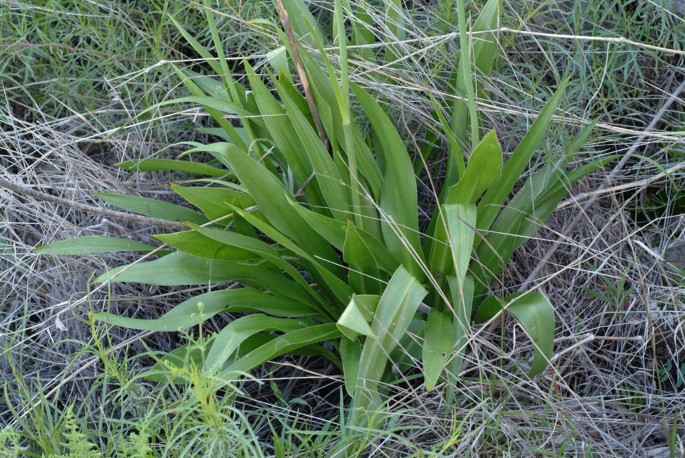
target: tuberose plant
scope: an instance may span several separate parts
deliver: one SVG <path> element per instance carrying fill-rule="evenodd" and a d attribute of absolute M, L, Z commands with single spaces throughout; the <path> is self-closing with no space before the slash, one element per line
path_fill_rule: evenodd
<path fill-rule="evenodd" d="M 167 102 L 199 104 L 217 125 L 205 131 L 218 139 L 212 144 L 197 144 L 185 154 L 208 152 L 215 160 L 213 164 L 176 160 L 145 159 L 118 165 L 129 171 L 180 170 L 199 176 L 193 185 L 171 185 L 172 189 L 200 211 L 138 197 L 99 194 L 102 199 L 127 210 L 185 224 L 187 230 L 155 236 L 173 250 L 154 260 L 115 268 L 97 277 L 97 282 L 133 282 L 157 285 L 207 285 L 212 290 L 184 301 L 158 319 L 145 320 L 100 313 L 95 318 L 111 324 L 159 332 L 178 332 L 218 314 L 242 314 L 209 340 L 203 353 L 179 347 L 154 369 L 158 373 L 204 353 L 200 364 L 223 379 L 231 379 L 283 354 L 321 354 L 343 369 L 346 389 L 353 400 L 348 426 L 369 425 L 368 412 L 380 407 L 384 396 L 379 384 L 392 377 L 390 366 L 406 371 L 420 361 L 426 388 L 460 377 L 472 322 L 485 322 L 503 311 L 516 317 L 535 347 L 528 372 L 531 377 L 544 369 L 553 351 L 554 311 L 544 294 L 532 291 L 501 297 L 488 294 L 489 286 L 498 279 L 513 252 L 543 225 L 574 182 L 602 165 L 594 163 L 569 171 L 568 162 L 589 137 L 590 125 L 567 145 L 565 154 L 530 172 L 519 190 L 513 193 L 542 138 L 562 96 L 563 82 L 505 162 L 495 130 L 484 134 L 475 99 L 487 94 L 474 84 L 473 74 L 486 78 L 492 73 L 501 1 L 489 0 L 467 34 L 463 0 L 458 2 L 461 50 L 458 67 L 447 90 L 456 97 L 451 108 L 435 103 L 435 117 L 448 144 L 446 177 L 427 231 L 419 232 L 417 176 L 403 139 L 375 97 L 350 79 L 351 57 L 393 64 L 398 47 L 355 46 L 378 43 L 370 17 L 346 0 L 335 0 L 332 35 L 338 50 L 336 63 L 325 51 L 326 36 L 301 0 L 285 2 L 282 47 L 270 54 L 273 71 L 262 79 L 245 59 L 246 85 L 236 80 L 220 45 L 214 56 L 177 23 L 180 31 L 215 73 L 213 77 L 176 69 L 192 96 Z M 153 251 L 154 247 L 119 239 L 90 237 L 51 244 L 38 250 L 50 254 L 79 251 Z M 388 1 L 387 16 L 401 38 L 400 3 Z M 216 43 L 221 41 L 210 13 L 207 22 Z M 306 93 L 301 92 L 291 70 L 296 67 Z M 362 113 L 355 117 L 352 100 L 357 101 Z"/>

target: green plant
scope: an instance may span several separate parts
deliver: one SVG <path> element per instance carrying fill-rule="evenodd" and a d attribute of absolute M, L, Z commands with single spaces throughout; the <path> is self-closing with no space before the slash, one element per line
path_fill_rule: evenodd
<path fill-rule="evenodd" d="M 72 406 L 69 406 L 65 413 L 65 429 L 64 436 L 65 440 L 62 444 L 67 451 L 67 454 L 57 454 L 43 455 L 49 458 L 98 458 L 103 456 L 102 453 L 95 450 L 96 445 L 88 441 L 88 436 L 82 432 L 80 427 L 76 421 Z"/>
<path fill-rule="evenodd" d="M 20 441 L 20 435 L 10 426 L 5 426 L 0 432 L 0 457 L 7 458 L 17 458 L 20 456 L 21 448 L 19 443 Z"/>
<path fill-rule="evenodd" d="M 463 0 L 458 2 L 461 55 L 448 89 L 456 101 L 446 110 L 435 101 L 435 118 L 448 142 L 446 177 L 427 232 L 419 233 L 417 177 L 404 141 L 378 102 L 349 76 L 358 58 L 391 63 L 397 46 L 386 46 L 385 54 L 370 54 L 372 47 L 348 48 L 377 43 L 369 19 L 344 0 L 335 1 L 332 34 L 339 50 L 338 68 L 325 51 L 326 35 L 302 2 L 286 2 L 291 28 L 280 32 L 283 45 L 272 56 L 287 54 L 288 59 L 271 59 L 274 72 L 262 79 L 245 59 L 246 85 L 233 78 L 212 14 L 206 16 L 216 47 L 216 57 L 177 23 L 178 29 L 219 78 L 176 69 L 192 96 L 165 102 L 200 104 L 219 126 L 208 130 L 221 141 L 197 145 L 186 153 L 207 152 L 215 159 L 211 165 L 182 161 L 131 161 L 119 165 L 130 171 L 178 169 L 201 176 L 193 186 L 170 185 L 175 192 L 201 211 L 143 198 L 100 194 L 101 198 L 124 209 L 186 224 L 188 230 L 156 237 L 174 250 L 156 260 L 118 267 L 98 277 L 97 282 L 134 282 L 159 285 L 208 285 L 212 290 L 183 302 L 156 320 L 143 320 L 99 312 L 95 318 L 111 324 L 159 332 L 174 332 L 192 327 L 217 314 L 243 313 L 205 343 L 199 352 L 196 345 L 178 348 L 152 371 L 177 378 L 183 367 L 203 367 L 213 380 L 231 380 L 285 353 L 322 355 L 343 369 L 347 391 L 353 399 L 347 423 L 350 434 L 374 427 L 373 415 L 384 403 L 382 384 L 392 379 L 392 367 L 407 373 L 419 359 L 427 388 L 434 388 L 442 378 L 453 382 L 461 372 L 472 320 L 483 323 L 505 311 L 516 317 L 534 343 L 529 376 L 544 370 L 553 348 L 554 312 L 544 294 L 527 291 L 502 297 L 486 294 L 513 254 L 544 223 L 575 181 L 603 165 L 598 161 L 568 172 L 569 162 L 587 138 L 593 126 L 586 127 L 566 148 L 565 154 L 528 173 L 520 189 L 514 192 L 547 128 L 566 83 L 557 90 L 505 164 L 495 130 L 482 136 L 482 124 L 475 100 L 488 94 L 473 83 L 474 75 L 489 76 L 496 51 L 495 30 L 502 10 L 499 0 L 489 0 L 471 29 L 479 33 L 477 42 L 467 31 Z M 121 239 L 81 238 L 42 247 L 39 252 L 55 255 L 94 244 L 99 249 L 127 249 Z M 301 65 L 299 77 L 310 89 L 301 95 L 290 69 Z M 399 2 L 389 2 L 388 16 L 397 24 Z M 356 120 L 352 94 L 359 105 L 361 120 Z M 135 245 L 135 250 L 159 253 L 152 247 Z M 350 42 L 338 32 L 350 29 Z M 230 282 L 242 287 L 220 287 Z"/>

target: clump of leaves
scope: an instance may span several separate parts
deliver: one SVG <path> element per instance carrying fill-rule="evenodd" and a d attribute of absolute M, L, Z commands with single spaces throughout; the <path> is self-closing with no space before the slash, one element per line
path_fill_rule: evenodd
<path fill-rule="evenodd" d="M 198 144 L 186 153 L 207 152 L 214 158 L 214 164 L 200 164 L 179 159 L 126 162 L 119 165 L 128 171 L 181 170 L 200 176 L 192 186 L 172 185 L 172 189 L 200 211 L 142 198 L 101 194 L 100 198 L 131 211 L 186 224 L 186 231 L 157 235 L 157 239 L 174 250 L 158 259 L 116 268 L 98 277 L 97 282 L 134 282 L 158 285 L 210 285 L 212 291 L 186 300 L 155 321 L 99 313 L 96 317 L 106 323 L 159 332 L 177 332 L 218 314 L 243 313 L 206 342 L 202 352 L 179 347 L 154 369 L 158 372 L 194 357 L 219 379 L 229 380 L 285 353 L 321 354 L 343 369 L 346 389 L 354 401 L 347 425 L 364 427 L 372 423 L 368 413 L 382 406 L 382 383 L 392 379 L 391 367 L 407 370 L 421 362 L 426 388 L 433 389 L 442 379 L 453 380 L 460 376 L 472 321 L 484 322 L 505 311 L 517 319 L 533 342 L 533 358 L 527 371 L 531 377 L 545 368 L 553 349 L 554 310 L 544 295 L 534 291 L 502 297 L 487 295 L 489 286 L 499 277 L 512 254 L 547 220 L 572 183 L 602 165 L 598 162 L 568 172 L 568 164 L 590 133 L 589 125 L 566 148 L 565 154 L 531 173 L 517 192 L 511 195 L 539 144 L 562 96 L 565 83 L 554 94 L 506 162 L 495 130 L 483 135 L 475 98 L 485 96 L 473 83 L 473 76 L 489 77 L 497 47 L 495 34 L 501 12 L 500 0 L 489 0 L 472 26 L 479 39 L 471 41 L 467 33 L 463 1 L 458 2 L 462 52 L 449 89 L 457 101 L 446 111 L 435 102 L 435 116 L 448 142 L 447 175 L 428 231 L 419 233 L 416 176 L 411 158 L 397 129 L 374 97 L 349 79 L 351 57 L 393 62 L 397 47 L 387 46 L 384 54 L 368 55 L 371 47 L 347 48 L 375 43 L 372 24 L 345 0 L 335 1 L 333 35 L 340 53 L 337 69 L 324 51 L 325 35 L 302 1 L 287 2 L 286 9 L 292 28 L 281 34 L 283 42 L 265 82 L 245 60 L 246 85 L 235 80 L 220 45 L 214 56 L 179 25 L 179 30 L 213 70 L 215 78 L 177 69 L 191 96 L 169 102 L 201 105 L 217 124 L 206 131 L 218 139 L 212 144 Z M 56 254 L 70 250 L 126 249 L 131 243 L 113 239 L 80 238 L 43 247 L 40 252 Z M 311 92 L 302 95 L 290 70 L 301 63 L 300 78 L 307 81 Z M 362 121 L 354 122 L 350 98 L 354 97 L 362 109 Z M 218 45 L 220 36 L 210 13 L 207 22 Z M 143 251 L 154 248 L 136 244 L 128 249 Z M 351 29 L 351 39 L 336 33 Z M 391 7 L 387 14 L 402 17 Z"/>

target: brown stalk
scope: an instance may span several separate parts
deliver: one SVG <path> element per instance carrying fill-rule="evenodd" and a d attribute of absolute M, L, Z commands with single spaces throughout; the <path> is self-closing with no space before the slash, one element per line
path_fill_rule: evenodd
<path fill-rule="evenodd" d="M 67 208 L 92 214 L 96 214 L 106 218 L 123 221 L 127 221 L 145 225 L 151 225 L 160 227 L 171 230 L 179 231 L 186 230 L 186 226 L 179 222 L 166 221 L 161 219 L 132 214 L 111 210 L 101 208 L 50 195 L 23 185 L 17 184 L 0 177 L 0 188 L 5 188 L 19 195 L 24 195 L 40 201 L 53 203 Z"/>
<path fill-rule="evenodd" d="M 291 51 L 291 55 L 295 64 L 298 76 L 302 84 L 306 99 L 315 125 L 320 138 L 322 142 L 326 143 L 326 135 L 322 125 L 314 99 L 302 61 L 299 53 L 297 41 L 295 37 L 290 23 L 288 14 L 282 0 L 276 0 L 277 7 L 283 28 L 290 45 Z"/>

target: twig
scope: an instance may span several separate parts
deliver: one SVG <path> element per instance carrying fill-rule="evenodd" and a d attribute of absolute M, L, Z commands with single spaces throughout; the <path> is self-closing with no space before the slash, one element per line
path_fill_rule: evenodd
<path fill-rule="evenodd" d="M 572 198 L 561 203 L 557 206 L 557 210 L 576 204 L 588 198 L 604 195 L 615 192 L 630 189 L 645 187 L 663 178 L 668 177 L 674 173 L 679 171 L 685 168 L 685 162 L 680 162 L 667 170 L 651 177 L 633 182 L 588 192 L 578 194 Z"/>
<path fill-rule="evenodd" d="M 163 220 L 161 219 L 132 214 L 111 210 L 101 208 L 50 195 L 43 192 L 32 189 L 26 186 L 17 184 L 0 177 L 0 188 L 5 188 L 19 195 L 23 195 L 31 197 L 37 200 L 56 204 L 60 206 L 117 220 L 127 221 L 147 225 L 151 225 L 177 231 L 187 230 L 187 227 L 181 223 Z"/>
<path fill-rule="evenodd" d="M 561 244 L 562 240 L 566 239 L 571 232 L 585 216 L 590 207 L 596 202 L 601 194 L 601 191 L 607 189 L 615 177 L 622 169 L 638 148 L 651 130 L 655 127 L 665 114 L 672 103 L 677 99 L 679 95 L 685 88 L 685 82 L 684 80 L 670 96 L 653 118 L 645 130 L 645 133 L 636 139 L 628 151 L 589 199 L 583 206 L 580 211 L 570 223 L 565 228 L 555 243 L 547 252 L 519 288 L 519 291 L 525 291 L 543 269 L 554 254 Z M 582 195 L 574 196 L 573 200 L 585 197 Z"/>
<path fill-rule="evenodd" d="M 316 127 L 317 131 L 322 142 L 326 143 L 326 135 L 321 122 L 315 102 L 303 64 L 299 54 L 298 45 L 289 20 L 289 17 L 282 0 L 276 0 L 282 25 L 289 42 L 291 50 L 291 54 L 300 80 L 302 84 L 306 99 Z"/>
<path fill-rule="evenodd" d="M 628 39 L 622 36 L 618 37 L 609 37 L 593 36 L 566 34 L 559 34 L 538 32 L 517 30 L 506 27 L 498 28 L 493 32 L 509 33 L 532 36 L 559 39 L 567 39 L 579 41 L 594 41 L 628 45 L 665 53 L 680 55 L 685 55 L 685 50 L 681 50 L 657 46 L 639 42 Z M 472 33 L 473 35 L 485 33 L 491 33 L 494 31 L 484 31 L 480 32 Z"/>

